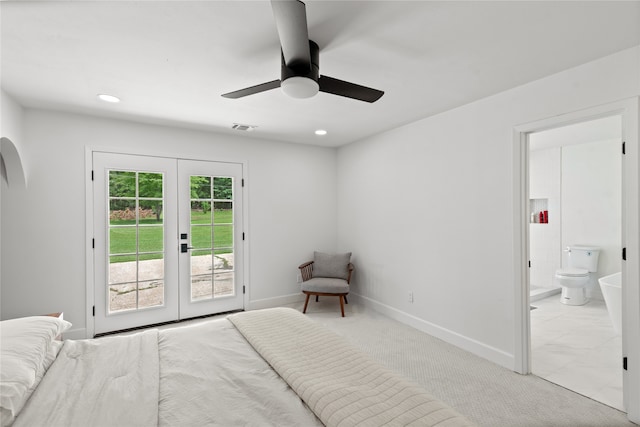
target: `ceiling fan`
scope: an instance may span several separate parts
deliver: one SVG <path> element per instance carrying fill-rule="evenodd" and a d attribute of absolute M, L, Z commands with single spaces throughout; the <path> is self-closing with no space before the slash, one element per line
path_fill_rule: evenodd
<path fill-rule="evenodd" d="M 319 91 L 371 103 L 379 99 L 385 92 L 319 74 L 319 47 L 314 41 L 309 40 L 306 16 L 306 5 L 300 0 L 270 0 L 281 45 L 281 78 L 279 79 L 223 94 L 223 97 L 235 99 L 281 87 L 285 94 L 295 98 L 308 98 L 316 95 Z"/>

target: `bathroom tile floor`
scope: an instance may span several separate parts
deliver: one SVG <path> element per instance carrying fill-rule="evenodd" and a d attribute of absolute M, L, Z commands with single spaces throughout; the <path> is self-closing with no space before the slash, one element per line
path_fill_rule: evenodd
<path fill-rule="evenodd" d="M 591 300 L 583 306 L 568 306 L 560 302 L 560 295 L 557 294 L 531 303 L 536 309 L 531 311 L 531 334 L 532 374 L 623 411 L 622 371 L 622 345 L 621 336 L 614 331 L 604 301 L 598 300 Z"/>

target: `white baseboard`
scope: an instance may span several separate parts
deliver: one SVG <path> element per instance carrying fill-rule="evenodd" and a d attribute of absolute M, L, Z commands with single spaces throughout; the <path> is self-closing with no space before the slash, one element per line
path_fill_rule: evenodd
<path fill-rule="evenodd" d="M 505 352 L 472 339 L 455 332 L 426 321 L 392 307 L 369 298 L 351 292 L 349 298 L 353 298 L 356 302 L 381 313 L 393 319 L 408 325 L 460 348 L 506 368 L 512 371 L 514 366 L 514 356 Z"/>
<path fill-rule="evenodd" d="M 285 305 L 300 303 L 304 303 L 305 295 L 301 293 L 295 293 L 297 294 L 292 294 L 281 296 L 257 300 L 249 301 L 248 306 L 244 308 L 247 310 L 255 310 L 269 308 L 279 307 Z"/>

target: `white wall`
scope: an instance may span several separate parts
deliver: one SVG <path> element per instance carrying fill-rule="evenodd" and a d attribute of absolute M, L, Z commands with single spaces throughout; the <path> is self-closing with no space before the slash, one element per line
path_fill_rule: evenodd
<path fill-rule="evenodd" d="M 621 218 L 622 212 L 621 189 L 621 140 L 609 140 L 562 147 L 562 178 L 561 182 L 562 200 L 562 247 L 574 244 L 585 244 L 597 246 L 601 249 L 596 277 L 600 277 L 621 271 Z M 589 297 L 603 299 L 599 285 L 595 282 L 588 289 Z M 563 261 L 565 267 L 567 262 L 566 254 Z"/>
<path fill-rule="evenodd" d="M 8 184 L 10 175 L 13 184 L 12 191 L 18 191 L 25 188 L 25 171 L 23 161 L 20 154 L 20 145 L 22 142 L 22 109 L 4 90 L 0 89 L 0 225 L 2 222 L 2 213 L 3 199 L 9 189 Z M 2 303 L 3 298 L 2 287 L 2 275 L 0 274 L 0 319 L 2 314 Z M 0 244 L 0 272 L 3 271 L 2 252 Z M 2 231 L 2 226 L 0 226 L 0 243 L 4 239 Z M 11 172 L 6 168 L 10 168 Z"/>
<path fill-rule="evenodd" d="M 14 99 L 7 94 L 4 90 L 0 89 L 0 137 L 4 137 L 10 139 L 18 146 L 22 143 L 22 117 L 23 111 L 21 107 L 16 103 Z"/>
<path fill-rule="evenodd" d="M 517 226 L 514 222 L 514 128 L 519 125 L 639 95 L 640 91 L 640 50 L 639 46 L 441 114 L 421 120 L 340 148 L 338 154 L 339 247 L 349 247 L 353 252 L 357 270 L 353 291 L 363 296 L 362 300 L 404 321 L 507 367 L 514 368 L 516 350 L 515 313 L 515 280 L 513 247 Z M 414 295 L 414 303 L 407 301 L 410 290 Z"/>
<path fill-rule="evenodd" d="M 23 110 L 7 93 L 0 89 L 0 152 L 3 161 L 0 165 L 1 170 L 0 173 L 1 177 L 0 192 L 2 187 L 9 183 L 12 188 L 23 188 L 26 184 L 26 163 L 21 153 L 21 145 L 23 142 L 22 120 Z"/>
<path fill-rule="evenodd" d="M 548 204 L 548 223 L 533 223 L 529 225 L 530 253 L 531 266 L 530 271 L 530 283 L 532 287 L 552 288 L 557 287 L 553 282 L 555 271 L 561 267 L 561 228 L 560 195 L 561 151 L 559 147 L 542 150 L 531 150 L 529 157 L 529 193 L 531 199 L 546 199 Z"/>
<path fill-rule="evenodd" d="M 337 218 L 336 213 L 336 150 L 332 149 L 246 138 L 68 114 L 26 109 L 24 116 L 24 134 L 23 153 L 30 165 L 28 190 L 3 193 L 2 210 L 2 318 L 60 311 L 74 324 L 72 338 L 84 335 L 86 307 L 85 278 L 85 246 L 90 236 L 85 235 L 85 186 L 88 180 L 85 168 L 85 147 L 128 151 L 188 158 L 235 161 L 248 162 L 247 189 L 249 193 L 249 227 L 247 234 L 249 245 L 249 267 L 248 288 L 250 305 L 269 305 L 271 300 L 292 295 L 301 295 L 296 280 L 297 265 L 311 257 L 314 249 L 334 250 L 336 243 Z"/>

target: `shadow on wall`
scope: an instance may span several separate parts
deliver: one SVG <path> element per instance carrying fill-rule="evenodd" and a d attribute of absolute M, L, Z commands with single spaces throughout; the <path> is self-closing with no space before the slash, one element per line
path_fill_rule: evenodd
<path fill-rule="evenodd" d="M 26 175 L 21 157 L 14 143 L 9 139 L 3 136 L 0 140 L 0 165 L 2 178 L 10 188 L 26 188 L 27 182 Z"/>

